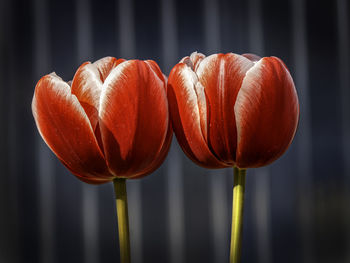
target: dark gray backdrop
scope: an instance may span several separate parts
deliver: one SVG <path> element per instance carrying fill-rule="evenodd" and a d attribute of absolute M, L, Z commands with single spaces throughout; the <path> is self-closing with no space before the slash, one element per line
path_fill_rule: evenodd
<path fill-rule="evenodd" d="M 41 76 L 54 71 L 66 80 L 71 79 L 78 66 L 87 59 L 93 61 L 107 55 L 126 58 L 155 59 L 167 75 L 178 60 L 196 50 L 208 54 L 219 52 L 253 52 L 263 56 L 275 55 L 283 59 L 293 75 L 300 98 L 301 118 L 298 133 L 292 145 L 283 157 L 268 167 L 249 171 L 247 180 L 242 263 L 301 262 L 350 263 L 350 112 L 349 23 L 350 5 L 347 0 L 326 1 L 306 0 L 219 0 L 160 0 L 156 1 L 134 0 L 99 1 L 91 0 L 64 1 L 54 0 L 0 0 L 0 185 L 0 263 L 119 262 L 115 206 L 111 183 L 97 187 L 84 184 L 68 173 L 39 137 L 31 112 L 30 106 L 35 84 Z M 232 170 L 208 170 L 197 167 L 186 158 L 174 140 L 169 156 L 160 169 L 152 175 L 142 180 L 128 182 L 133 263 L 228 262 L 232 187 Z"/>

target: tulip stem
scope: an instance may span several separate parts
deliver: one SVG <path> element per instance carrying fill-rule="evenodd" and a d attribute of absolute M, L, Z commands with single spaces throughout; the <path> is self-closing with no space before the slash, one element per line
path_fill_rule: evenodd
<path fill-rule="evenodd" d="M 242 237 L 243 227 L 243 217 L 244 197 L 245 185 L 246 169 L 241 169 L 234 166 L 234 182 L 233 193 L 232 216 L 232 225 L 231 238 L 230 259 L 230 263 L 239 263 L 241 256 Z"/>
<path fill-rule="evenodd" d="M 129 231 L 128 208 L 127 199 L 126 182 L 126 178 L 118 178 L 113 180 L 114 188 L 116 199 L 116 204 L 118 223 L 119 241 L 120 251 L 120 255 L 121 263 L 131 263 L 130 256 L 130 244 Z"/>

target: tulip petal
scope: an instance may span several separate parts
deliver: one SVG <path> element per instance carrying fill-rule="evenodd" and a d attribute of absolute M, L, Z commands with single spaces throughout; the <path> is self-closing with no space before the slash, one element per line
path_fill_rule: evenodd
<path fill-rule="evenodd" d="M 90 123 L 86 114 L 76 97 L 71 94 L 69 85 L 54 74 L 50 74 L 43 77 L 36 86 L 35 92 L 32 103 L 32 107 L 33 115 L 40 133 L 42 137 L 50 148 L 63 163 L 76 175 L 91 180 L 100 178 L 105 179 L 112 179 L 107 167 L 103 156 L 99 148 Z"/>
<path fill-rule="evenodd" d="M 91 177 L 83 176 L 80 174 L 76 173 L 73 171 L 71 169 L 67 164 L 65 164 L 64 160 L 60 159 L 60 160 L 65 167 L 74 175 L 80 180 L 84 182 L 89 184 L 98 185 L 110 182 L 113 178 L 95 177 Z"/>
<path fill-rule="evenodd" d="M 100 95 L 102 88 L 103 84 L 100 77 L 100 73 L 97 69 L 95 65 L 91 64 L 90 62 L 86 62 L 79 67 L 73 79 L 72 83 L 71 92 L 76 96 L 83 107 L 91 123 L 93 129 L 94 131 L 98 122 L 98 114 Z"/>
<path fill-rule="evenodd" d="M 111 182 L 112 179 L 93 178 L 90 178 L 82 177 L 78 175 L 73 173 L 78 179 L 84 182 L 89 184 L 98 185 L 106 183 Z"/>
<path fill-rule="evenodd" d="M 258 62 L 248 71 L 240 89 L 234 109 L 235 109 L 238 137 L 237 157 L 236 160 L 237 166 L 241 168 L 258 167 L 268 164 L 275 160 L 283 154 L 290 144 L 295 134 L 299 117 L 299 107 L 297 95 L 293 81 L 288 71 L 280 60 L 272 57 L 262 59 Z"/>
<path fill-rule="evenodd" d="M 173 129 L 172 131 L 171 121 L 169 121 L 168 124 L 168 129 L 166 137 L 164 143 L 157 156 L 157 157 L 145 170 L 141 171 L 137 174 L 136 174 L 132 177 L 129 178 L 132 179 L 138 179 L 146 176 L 153 173 L 164 161 L 169 151 L 173 135 Z M 163 74 L 160 69 L 156 62 L 152 60 L 148 60 L 144 62 L 146 63 L 152 68 L 155 73 L 160 78 L 164 81 L 164 86 L 166 92 L 167 89 L 167 84 L 166 86 L 167 79 L 166 75 Z"/>
<path fill-rule="evenodd" d="M 193 64 L 194 68 L 195 72 L 196 71 L 199 65 L 206 56 L 204 54 L 196 52 L 193 52 L 190 56 L 190 58 Z"/>
<path fill-rule="evenodd" d="M 171 122 L 169 122 L 169 125 L 166 137 L 163 145 L 156 159 L 151 163 L 149 167 L 143 171 L 142 171 L 130 178 L 133 179 L 138 179 L 146 176 L 154 172 L 164 161 L 169 151 L 171 144 L 173 135 L 173 131 L 171 126 Z"/>
<path fill-rule="evenodd" d="M 101 133 L 107 161 L 109 167 L 118 177 L 132 177 L 147 168 L 157 157 L 164 143 L 168 127 L 169 118 L 167 101 L 164 86 L 164 81 L 160 79 L 149 64 L 142 61 L 134 60 L 130 60 L 121 64 L 114 69 L 107 78 L 104 84 L 101 96 L 99 113 Z"/>
<path fill-rule="evenodd" d="M 156 62 L 152 60 L 147 60 L 145 61 L 144 61 L 153 71 L 158 77 L 158 78 L 164 82 L 164 87 L 166 91 L 166 83 L 167 79 L 165 75 L 164 75 Z"/>
<path fill-rule="evenodd" d="M 220 157 L 220 160 L 230 165 L 234 165 L 236 157 L 237 138 L 235 114 L 234 111 L 234 104 L 241 85 L 246 73 L 255 63 L 242 56 L 231 53 L 228 54 L 214 54 L 203 59 L 196 72 L 201 83 L 204 87 L 208 102 L 208 120 L 207 124 L 208 128 L 208 145 L 216 155 Z"/>
<path fill-rule="evenodd" d="M 181 59 L 179 63 L 184 63 L 188 65 L 192 70 L 196 71 L 200 63 L 205 57 L 205 55 L 201 53 L 195 52 L 194 52 L 189 56 L 187 56 Z"/>
<path fill-rule="evenodd" d="M 105 57 L 101 59 L 100 59 L 93 63 L 94 67 L 95 65 L 97 69 L 100 73 L 100 77 L 102 82 L 106 81 L 105 80 L 113 69 L 126 60 L 124 59 L 117 59 L 113 57 Z"/>
<path fill-rule="evenodd" d="M 204 90 L 199 81 L 196 75 L 190 67 L 183 63 L 178 63 L 172 70 L 169 76 L 168 83 L 168 93 L 169 107 L 174 131 L 181 147 L 191 160 L 202 166 L 210 168 L 217 168 L 226 167 L 226 165 L 218 160 L 209 149 L 207 143 L 207 105 Z"/>

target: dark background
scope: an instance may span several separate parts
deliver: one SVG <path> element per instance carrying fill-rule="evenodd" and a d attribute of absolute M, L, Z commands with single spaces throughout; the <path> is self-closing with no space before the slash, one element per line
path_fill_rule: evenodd
<path fill-rule="evenodd" d="M 314 1 L 310 0 L 219 0 L 162 0 L 155 1 L 135 0 L 98 1 L 92 0 L 65 1 L 53 0 L 0 0 L 0 234 L 0 263 L 119 262 L 119 257 L 114 197 L 111 184 L 95 187 L 80 182 L 63 167 L 42 141 L 35 126 L 30 107 L 35 85 L 41 76 L 54 71 L 66 80 L 71 79 L 78 66 L 85 60 L 94 61 L 107 55 L 126 58 L 155 59 L 167 75 L 178 60 L 196 50 L 208 54 L 219 52 L 253 52 L 263 56 L 275 55 L 283 59 L 294 78 L 300 101 L 301 119 L 296 138 L 284 156 L 268 167 L 248 171 L 246 194 L 242 263 L 301 262 L 350 263 L 350 110 L 349 23 L 350 5 L 347 0 Z M 152 175 L 140 181 L 128 181 L 133 263 L 228 262 L 232 188 L 232 170 L 206 170 L 195 165 L 186 158 L 174 140 L 169 156 L 160 169 Z"/>

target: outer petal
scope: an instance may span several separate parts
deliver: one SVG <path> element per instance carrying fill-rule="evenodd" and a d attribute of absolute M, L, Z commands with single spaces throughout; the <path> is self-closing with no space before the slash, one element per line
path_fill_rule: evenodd
<path fill-rule="evenodd" d="M 86 62 L 79 67 L 73 79 L 72 84 L 71 92 L 77 97 L 84 109 L 89 119 L 94 131 L 98 122 L 98 113 L 100 96 L 103 84 L 100 77 L 100 73 L 97 69 L 95 65 L 91 64 L 90 62 Z"/>
<path fill-rule="evenodd" d="M 133 176 L 131 179 L 138 179 L 146 176 L 154 172 L 164 161 L 169 151 L 173 135 L 173 131 L 170 119 L 168 122 L 168 129 L 166 137 L 163 145 L 157 157 L 152 163 L 151 165 L 144 170 Z M 167 79 L 166 75 L 163 74 L 160 69 L 156 62 L 152 60 L 149 60 L 145 61 L 153 70 L 156 75 L 164 81 L 164 86 L 166 92 L 167 89 Z"/>
<path fill-rule="evenodd" d="M 237 166 L 243 168 L 264 166 L 275 160 L 283 154 L 290 144 L 295 134 L 299 117 L 299 106 L 297 94 L 294 85 L 293 81 L 288 71 L 280 60 L 273 57 L 261 59 L 255 66 L 248 71 L 238 95 L 235 107 L 238 133 Z"/>
<path fill-rule="evenodd" d="M 117 59 L 113 57 L 105 57 L 93 63 L 94 67 L 95 65 L 97 69 L 100 73 L 100 77 L 102 82 L 104 82 L 106 78 L 107 78 L 111 71 L 121 63 L 125 61 L 125 59 Z"/>
<path fill-rule="evenodd" d="M 208 102 L 208 145 L 219 159 L 229 165 L 234 165 L 236 157 L 237 138 L 235 114 L 234 111 L 234 104 L 241 85 L 246 73 L 255 63 L 242 56 L 231 53 L 228 54 L 216 54 L 205 58 L 198 67 L 197 72 L 199 80 L 204 87 Z"/>
<path fill-rule="evenodd" d="M 80 174 L 74 172 L 70 169 L 64 161 L 60 159 L 60 160 L 66 168 L 80 180 L 86 183 L 97 185 L 98 185 L 109 182 L 113 179 L 112 178 L 98 177 L 89 177 L 83 176 Z"/>
<path fill-rule="evenodd" d="M 169 151 L 171 144 L 173 136 L 173 132 L 171 124 L 171 122 L 169 122 L 169 126 L 167 134 L 163 145 L 157 157 L 147 169 L 146 169 L 138 174 L 137 174 L 130 179 L 136 179 L 144 177 L 154 172 L 164 161 Z"/>
<path fill-rule="evenodd" d="M 148 65 L 158 77 L 158 78 L 164 82 L 164 87 L 166 90 L 166 83 L 167 79 L 165 75 L 164 75 L 156 62 L 152 60 L 145 60 L 147 61 L 143 61 L 148 64 Z"/>
<path fill-rule="evenodd" d="M 207 135 L 207 106 L 203 88 L 199 82 L 197 77 L 190 67 L 183 63 L 178 63 L 172 70 L 169 76 L 168 83 L 168 96 L 170 113 L 175 134 L 180 145 L 189 158 L 198 164 L 205 167 L 212 168 L 219 168 L 226 167 L 226 165 L 218 160 L 213 154 L 208 147 L 206 139 Z"/>
<path fill-rule="evenodd" d="M 199 66 L 199 65 L 206 56 L 204 54 L 196 52 L 193 52 L 190 56 L 190 58 L 193 64 L 194 68 L 195 72 Z"/>
<path fill-rule="evenodd" d="M 114 69 L 106 79 L 101 97 L 99 114 L 101 131 L 103 144 L 108 165 L 115 175 L 122 177 L 132 177 L 148 168 L 157 157 L 164 143 L 168 127 L 169 118 L 168 108 L 164 86 L 164 81 L 157 76 L 152 68 L 146 63 L 142 61 L 132 60 L 123 63 Z"/>
<path fill-rule="evenodd" d="M 189 56 L 187 56 L 181 59 L 179 63 L 184 63 L 188 65 L 191 69 L 195 71 L 198 67 L 200 63 L 205 57 L 205 55 L 201 53 L 195 52 L 194 52 Z"/>
<path fill-rule="evenodd" d="M 109 172 L 102 154 L 99 148 L 90 123 L 88 118 L 76 97 L 71 94 L 69 85 L 54 74 L 43 76 L 36 87 L 32 103 L 32 109 L 35 120 L 40 133 L 47 144 L 62 162 L 77 176 L 90 180 L 107 179 L 112 179 Z"/>

